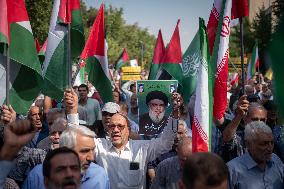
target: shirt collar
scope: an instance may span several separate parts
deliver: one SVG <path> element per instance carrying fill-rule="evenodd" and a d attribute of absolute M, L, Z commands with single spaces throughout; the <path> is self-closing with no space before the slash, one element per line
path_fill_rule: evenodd
<path fill-rule="evenodd" d="M 257 164 L 252 158 L 249 153 L 246 153 L 244 156 L 244 162 L 247 168 L 250 169 L 251 169 L 257 166 Z"/>
<path fill-rule="evenodd" d="M 114 150 L 115 151 L 116 151 L 116 147 L 114 146 L 113 145 L 111 141 L 112 140 L 109 140 L 108 149 L 107 147 L 108 151 Z M 128 141 L 123 150 L 131 151 L 130 150 L 130 148 L 129 141 Z"/>
<path fill-rule="evenodd" d="M 91 175 L 89 173 L 91 170 L 91 166 L 94 166 L 92 164 L 94 163 L 90 163 L 90 165 L 88 169 L 87 168 L 86 172 L 83 173 L 81 177 L 81 183 L 85 182 L 86 181 L 91 178 Z"/>
<path fill-rule="evenodd" d="M 251 169 L 258 166 L 258 165 L 253 159 L 248 152 L 244 155 L 245 159 L 244 157 L 244 162 L 247 168 L 250 169 Z M 270 167 L 271 167 L 273 162 L 270 160 L 267 162 L 267 166 Z"/>

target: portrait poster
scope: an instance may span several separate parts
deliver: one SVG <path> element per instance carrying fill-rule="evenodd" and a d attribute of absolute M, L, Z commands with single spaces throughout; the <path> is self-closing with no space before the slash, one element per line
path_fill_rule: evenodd
<path fill-rule="evenodd" d="M 151 138 L 158 136 L 162 132 L 164 127 L 166 126 L 168 117 L 172 111 L 171 98 L 173 92 L 177 90 L 178 84 L 177 80 L 138 80 L 136 83 L 137 95 L 139 111 L 139 134 L 141 134 Z M 150 102 L 156 102 L 155 99 L 164 104 L 164 107 L 160 107 L 155 108 L 154 106 L 161 106 L 161 104 L 154 104 Z"/>

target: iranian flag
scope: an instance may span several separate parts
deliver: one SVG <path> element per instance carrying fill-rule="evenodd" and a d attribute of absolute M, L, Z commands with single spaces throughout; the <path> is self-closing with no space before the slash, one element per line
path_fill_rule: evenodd
<path fill-rule="evenodd" d="M 84 37 L 83 24 L 80 9 L 80 0 L 55 0 L 53 3 L 53 7 L 49 30 L 46 50 L 44 64 L 43 68 L 44 80 L 43 93 L 48 96 L 55 99 L 59 100 L 63 98 L 63 93 L 68 83 L 67 78 L 67 65 L 68 35 L 68 24 L 71 24 L 71 60 L 77 62 L 77 59 L 81 52 L 84 46 Z"/>
<path fill-rule="evenodd" d="M 121 67 L 129 65 L 129 56 L 125 48 L 124 47 L 123 51 L 117 61 L 115 67 L 116 70 L 119 70 Z"/>
<path fill-rule="evenodd" d="M 104 23 L 104 5 L 102 4 L 99 10 L 93 25 L 87 41 L 83 51 L 80 58 L 86 62 L 86 71 L 88 74 L 88 79 L 95 87 L 98 91 L 104 102 L 105 103 L 113 100 L 112 91 L 112 86 L 108 66 L 107 51 L 107 47 L 106 42 L 104 36 L 105 36 Z"/>
<path fill-rule="evenodd" d="M 216 34 L 218 26 L 219 19 L 221 11 L 222 5 L 223 0 L 214 0 L 213 8 L 212 8 L 207 26 L 208 37 L 209 41 L 210 54 L 212 55 L 213 51 L 214 44 L 216 36 Z M 227 11 L 231 11 L 231 19 L 234 19 L 242 17 L 248 16 L 249 13 L 248 8 L 248 0 L 231 0 L 232 2 L 231 8 Z"/>
<path fill-rule="evenodd" d="M 230 28 L 231 14 L 232 0 L 222 0 L 222 8 L 220 14 L 216 36 L 214 44 L 213 55 L 212 53 L 211 63 L 213 67 L 213 72 L 215 76 L 214 91 L 214 99 L 213 114 L 215 119 L 219 120 L 224 117 L 225 112 L 227 104 L 227 88 L 228 72 L 229 50 L 229 42 Z"/>
<path fill-rule="evenodd" d="M 251 79 L 253 77 L 255 73 L 259 68 L 259 60 L 258 49 L 258 45 L 256 41 L 256 45 L 255 43 L 251 56 L 250 61 L 248 65 L 247 72 L 247 79 Z"/>
<path fill-rule="evenodd" d="M 10 89 L 9 91 L 10 103 L 17 113 L 22 114 L 26 114 L 30 106 L 39 93 L 42 80 L 40 64 L 38 59 L 33 34 L 26 9 L 24 0 L 1 0 L 0 3 L 0 74 L 0 104 L 4 104 L 6 97 L 6 69 L 5 71 L 7 57 L 6 48 L 10 49 L 8 54 L 10 61 Z"/>
<path fill-rule="evenodd" d="M 232 86 L 236 85 L 237 87 L 239 79 L 238 73 L 230 73 L 229 76 L 229 81 L 231 86 Z"/>
<path fill-rule="evenodd" d="M 208 39 L 205 25 L 204 20 L 200 18 L 199 25 L 199 39 L 200 45 L 197 45 L 200 47 L 199 68 L 198 66 L 196 93 L 193 122 L 192 127 L 192 152 L 206 152 L 210 151 L 211 145 L 211 137 L 212 115 L 212 79 L 213 81 L 210 62 L 210 55 L 209 50 Z"/>
<path fill-rule="evenodd" d="M 179 27 L 178 27 L 180 20 L 178 20 L 174 32 L 170 41 L 165 51 L 165 53 L 161 61 L 161 66 L 172 78 L 176 79 L 181 86 L 183 85 L 182 83 L 183 79 L 182 63 L 182 57 L 179 32 Z M 158 78 L 161 79 L 161 78 L 162 77 Z"/>
<path fill-rule="evenodd" d="M 46 50 L 47 44 L 47 39 L 46 39 L 39 52 L 38 51 L 38 56 L 41 63 L 42 64 L 43 64 L 45 57 Z"/>
<path fill-rule="evenodd" d="M 154 51 L 154 53 L 149 75 L 148 80 L 155 80 L 161 64 L 161 61 L 165 52 L 165 48 L 162 35 L 161 30 L 159 30 L 157 39 Z"/>

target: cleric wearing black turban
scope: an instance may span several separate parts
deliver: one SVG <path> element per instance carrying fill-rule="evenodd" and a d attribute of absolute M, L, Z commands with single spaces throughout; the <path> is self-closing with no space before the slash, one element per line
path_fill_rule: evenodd
<path fill-rule="evenodd" d="M 166 126 L 168 117 L 165 114 L 166 107 L 168 106 L 168 98 L 165 93 L 164 93 L 160 91 L 156 90 L 148 93 L 146 97 L 146 103 L 149 108 L 149 112 L 146 113 L 140 116 L 139 123 L 140 128 L 139 129 L 139 133 L 147 135 L 147 136 L 156 135 L 160 134 L 162 132 L 164 127 Z"/>

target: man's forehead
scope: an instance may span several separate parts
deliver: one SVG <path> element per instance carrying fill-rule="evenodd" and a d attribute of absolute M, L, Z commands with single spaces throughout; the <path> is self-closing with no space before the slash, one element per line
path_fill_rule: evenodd
<path fill-rule="evenodd" d="M 127 121 L 126 120 L 122 115 L 118 114 L 114 114 L 111 118 L 111 122 L 113 122 L 125 124 Z"/>
<path fill-rule="evenodd" d="M 55 155 L 51 160 L 51 164 L 54 168 L 63 166 L 78 165 L 79 163 L 78 159 L 75 154 L 71 153 L 60 153 L 62 154 Z"/>
<path fill-rule="evenodd" d="M 252 108 L 248 115 L 251 117 L 257 117 L 255 118 L 261 117 L 265 117 L 266 118 L 267 117 L 267 113 L 264 109 L 258 108 Z"/>

